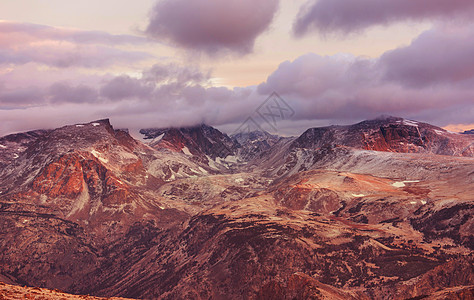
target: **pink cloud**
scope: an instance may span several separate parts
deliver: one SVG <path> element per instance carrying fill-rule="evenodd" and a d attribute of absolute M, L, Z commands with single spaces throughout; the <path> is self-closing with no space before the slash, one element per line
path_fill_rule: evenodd
<path fill-rule="evenodd" d="M 299 12 L 293 28 L 295 35 L 304 35 L 310 31 L 315 30 L 324 33 L 337 32 L 348 33 L 362 30 L 374 25 L 387 25 L 395 22 L 444 18 L 449 19 L 456 17 L 471 19 L 474 12 L 474 2 L 470 0 L 385 0 L 360 0 L 356 1 L 336 0 L 308 0 Z"/>
<path fill-rule="evenodd" d="M 146 38 L 132 35 L 114 35 L 106 32 L 98 31 L 90 31 L 67 28 L 61 28 L 37 24 L 6 21 L 0 21 L 0 46 L 8 45 L 10 42 L 14 45 L 40 40 L 48 40 L 67 41 L 80 44 L 105 44 L 109 45 L 130 44 L 140 44 L 151 43 L 152 41 Z"/>
<path fill-rule="evenodd" d="M 446 26 L 438 26 L 431 30 L 425 32 L 412 42 L 409 46 L 403 47 L 387 52 L 381 57 L 380 62 L 386 73 L 385 75 L 386 79 L 396 81 L 410 87 L 419 87 L 437 84 L 452 84 L 466 82 L 470 87 L 474 82 L 474 60 L 472 56 L 474 52 L 474 24 L 460 27 Z"/>
<path fill-rule="evenodd" d="M 474 109 L 474 65 L 472 61 L 474 33 L 472 26 L 456 27 L 443 27 L 439 26 L 424 33 L 409 45 L 388 52 L 375 60 L 347 55 L 321 56 L 314 54 L 303 55 L 292 62 L 288 61 L 281 64 L 278 69 L 269 76 L 266 81 L 258 86 L 259 93 L 263 95 L 277 91 L 286 98 L 292 100 L 299 119 L 346 119 L 358 120 L 372 117 L 379 114 L 392 114 L 447 124 L 454 118 L 459 122 L 472 122 L 472 113 Z"/>
<path fill-rule="evenodd" d="M 144 99 L 150 96 L 154 88 L 154 84 L 148 84 L 139 79 L 133 78 L 125 75 L 121 75 L 114 78 L 108 82 L 100 88 L 100 92 L 101 96 L 114 100 L 119 100 L 129 98 L 140 98 Z"/>
<path fill-rule="evenodd" d="M 204 52 L 211 55 L 224 52 L 231 52 L 241 54 L 246 54 L 252 52 L 256 38 L 268 28 L 277 10 L 279 0 L 162 0 L 157 2 L 151 13 L 150 21 L 146 31 L 152 37 L 169 41 L 177 45 L 185 48 Z"/>
<path fill-rule="evenodd" d="M 74 66 L 90 68 L 109 66 L 119 63 L 131 63 L 154 57 L 148 53 L 137 51 L 120 50 L 117 45 L 146 43 L 148 39 L 127 35 L 112 35 L 104 32 L 94 31 L 84 31 L 33 24 L 0 21 L 0 64 L 9 64 L 20 65 L 32 62 L 60 68 L 74 67 Z"/>
<path fill-rule="evenodd" d="M 57 82 L 50 86 L 48 90 L 49 103 L 63 103 L 67 102 L 72 103 L 89 103 L 97 101 L 98 96 L 97 92 L 94 88 L 84 85 L 73 86 L 66 82 Z"/>

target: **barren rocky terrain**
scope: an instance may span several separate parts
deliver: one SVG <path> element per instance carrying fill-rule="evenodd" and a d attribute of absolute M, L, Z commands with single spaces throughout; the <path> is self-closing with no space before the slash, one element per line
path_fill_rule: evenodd
<path fill-rule="evenodd" d="M 349 126 L 336 126 L 309 129 L 299 137 L 283 138 L 261 132 L 247 133 L 230 137 L 207 125 L 188 128 L 146 129 L 141 131 L 150 142 L 145 144 L 133 139 L 125 130 L 115 130 L 107 120 L 12 135 L 0 138 L 0 281 L 13 285 L 2 285 L 1 297 L 8 299 L 41 291 L 48 297 L 55 298 L 46 288 L 84 295 L 153 299 L 410 299 L 472 299 L 474 294 L 474 218 L 474 135 L 453 133 L 425 123 L 391 117 L 385 117 Z"/>
<path fill-rule="evenodd" d="M 76 295 L 68 294 L 58 290 L 52 290 L 43 288 L 33 287 L 23 287 L 12 285 L 7 284 L 0 282 L 0 299 L 11 300 L 19 300 L 28 299 L 45 300 L 49 299 L 58 300 L 77 300 L 81 299 L 88 300 L 103 300 L 107 299 L 112 300 L 126 300 L 125 298 L 113 297 L 108 298 L 89 296 L 91 295 Z"/>

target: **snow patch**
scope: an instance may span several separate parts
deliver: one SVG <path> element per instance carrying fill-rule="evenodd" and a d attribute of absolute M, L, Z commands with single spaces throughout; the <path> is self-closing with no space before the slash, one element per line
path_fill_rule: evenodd
<path fill-rule="evenodd" d="M 428 204 L 427 203 L 427 201 L 423 200 L 421 200 L 422 205 Z"/>
<path fill-rule="evenodd" d="M 109 211 L 116 212 L 124 212 L 128 205 L 127 203 L 122 203 L 124 204 L 114 205 L 110 205 L 110 207 L 103 207 L 103 211 L 105 212 Z"/>
<path fill-rule="evenodd" d="M 90 201 L 90 197 L 88 187 L 84 180 L 82 185 L 83 189 L 81 193 L 74 203 L 72 208 L 70 212 L 67 216 L 69 217 L 73 215 L 78 212 L 82 211 L 88 203 Z"/>
<path fill-rule="evenodd" d="M 230 155 L 226 157 L 225 160 L 226 162 L 237 163 L 238 161 L 237 162 L 237 158 L 236 156 L 232 156 Z"/>
<path fill-rule="evenodd" d="M 166 133 L 162 133 L 162 134 L 155 138 L 151 140 L 152 141 L 148 144 L 151 144 L 161 141 L 165 134 Z"/>
<path fill-rule="evenodd" d="M 48 199 L 46 195 L 42 194 L 41 194 L 39 198 L 40 204 L 44 205 L 44 203 L 45 205 Z"/>
<path fill-rule="evenodd" d="M 244 180 L 243 178 L 236 178 L 235 181 L 236 183 L 241 184 L 245 181 Z"/>
<path fill-rule="evenodd" d="M 208 156 L 206 156 L 208 160 L 208 163 L 209 167 L 217 170 L 218 169 L 214 161 Z"/>
<path fill-rule="evenodd" d="M 99 126 L 100 126 L 100 123 L 92 123 L 92 124 L 94 127 Z"/>
<path fill-rule="evenodd" d="M 409 126 L 413 126 L 418 127 L 418 122 L 409 120 L 403 120 L 403 124 Z"/>
<path fill-rule="evenodd" d="M 199 166 L 199 171 L 200 169 L 201 173 L 205 174 L 209 174 L 208 173 L 204 168 L 200 167 Z"/>
<path fill-rule="evenodd" d="M 410 204 L 417 204 L 417 202 L 415 201 L 411 201 Z"/>
<path fill-rule="evenodd" d="M 93 150 L 89 152 L 91 153 L 91 154 L 97 158 L 101 157 L 100 156 L 100 153 L 98 151 L 94 150 Z"/>
<path fill-rule="evenodd" d="M 192 156 L 192 154 L 186 146 L 185 145 L 182 149 L 182 150 L 185 155 Z"/>
<path fill-rule="evenodd" d="M 118 156 L 119 155 L 121 159 L 126 160 L 137 160 L 138 158 L 135 154 L 122 150 L 118 152 Z"/>
<path fill-rule="evenodd" d="M 102 157 L 101 153 L 95 150 L 92 150 L 89 152 L 103 163 L 108 163 L 108 159 L 107 159 L 103 157 Z"/>
<path fill-rule="evenodd" d="M 75 126 L 80 128 L 85 126 L 81 124 L 77 124 L 79 125 L 77 125 Z"/>
<path fill-rule="evenodd" d="M 444 134 L 444 132 L 439 130 L 435 130 L 437 129 L 434 130 L 436 134 L 440 135 Z"/>
<path fill-rule="evenodd" d="M 392 185 L 393 186 L 398 188 L 405 187 L 405 183 L 403 182 L 396 182 L 392 183 Z"/>
<path fill-rule="evenodd" d="M 366 195 L 362 194 L 352 194 L 353 197 L 363 197 Z"/>
<path fill-rule="evenodd" d="M 4 149 L 8 148 L 7 147 L 1 144 L 0 143 L 0 148 Z"/>
<path fill-rule="evenodd" d="M 421 181 L 418 180 L 405 180 L 407 181 L 396 182 L 392 183 L 392 186 L 400 188 L 401 187 L 405 187 L 406 185 L 406 183 L 417 183 Z"/>
<path fill-rule="evenodd" d="M 19 155 L 15 153 L 13 157 L 15 159 L 19 158 Z"/>

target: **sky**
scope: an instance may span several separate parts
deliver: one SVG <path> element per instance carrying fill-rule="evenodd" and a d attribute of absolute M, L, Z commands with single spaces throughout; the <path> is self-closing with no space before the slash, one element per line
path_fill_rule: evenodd
<path fill-rule="evenodd" d="M 116 128 L 129 128 L 133 132 L 141 128 L 189 126 L 205 122 L 230 133 L 251 121 L 266 130 L 284 135 L 297 135 L 310 127 L 353 123 L 383 115 L 391 115 L 426 122 L 456 131 L 474 128 L 474 12 L 474 0 L 361 0 L 357 1 L 335 0 L 102 0 L 1 0 L 0 5 L 0 135 L 42 128 L 50 128 L 108 118 Z M 269 98 L 275 91 L 279 98 Z"/>

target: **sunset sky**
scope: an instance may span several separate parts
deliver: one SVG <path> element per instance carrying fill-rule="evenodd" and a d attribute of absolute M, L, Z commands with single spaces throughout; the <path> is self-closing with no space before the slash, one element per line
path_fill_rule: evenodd
<path fill-rule="evenodd" d="M 474 129 L 474 0 L 360 0 L 356 1 L 338 0 L 159 0 L 81 0 L 1 0 L 0 8 L 0 135 L 39 128 L 49 128 L 110 117 L 114 127 L 135 129 L 146 127 L 184 126 L 203 122 L 230 132 L 255 112 L 256 108 L 275 90 L 296 112 L 289 120 L 280 122 L 277 131 L 282 134 L 297 134 L 309 127 L 336 124 L 348 124 L 385 114 L 423 121 L 454 130 Z"/>

